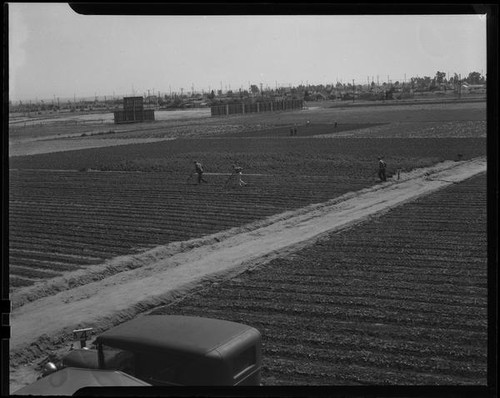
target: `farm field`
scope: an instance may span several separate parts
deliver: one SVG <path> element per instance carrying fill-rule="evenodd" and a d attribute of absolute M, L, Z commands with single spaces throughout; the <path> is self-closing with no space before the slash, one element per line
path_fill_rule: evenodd
<path fill-rule="evenodd" d="M 94 275 L 90 270 L 104 269 L 113 273 L 94 283 L 122 287 L 118 281 L 129 267 L 119 259 L 146 255 L 155 249 L 177 244 L 188 256 L 192 240 L 201 238 L 235 228 L 242 230 L 251 223 L 326 201 L 371 187 L 378 190 L 377 155 L 384 155 L 388 165 L 389 184 L 395 182 L 398 168 L 404 173 L 446 161 L 453 163 L 486 156 L 485 103 L 435 105 L 423 105 L 345 109 L 311 109 L 299 112 L 230 118 L 181 120 L 132 126 L 119 133 L 94 130 L 84 136 L 54 138 L 49 123 L 35 138 L 28 133 L 15 145 L 15 154 L 35 154 L 9 157 L 9 268 L 14 314 L 20 314 L 56 296 L 51 283 L 64 278 L 68 311 L 79 307 L 89 296 Z M 441 192 L 456 192 L 448 208 L 449 195 L 432 194 L 433 201 L 418 200 L 420 220 L 404 216 L 396 210 L 353 230 L 337 234 L 298 254 L 273 260 L 272 265 L 246 275 L 207 291 L 207 303 L 213 303 L 213 315 L 223 314 L 257 326 L 265 336 L 265 384 L 330 384 L 332 368 L 338 374 L 333 384 L 372 384 L 380 376 L 379 384 L 482 384 L 485 377 L 485 282 L 480 282 L 486 254 L 481 248 L 486 239 L 485 222 L 481 225 L 486 178 L 475 178 Z M 11 383 L 22 387 L 36 373 L 26 363 L 61 348 L 68 337 L 36 336 L 28 348 L 11 352 Z M 476 316 L 455 327 L 455 312 L 462 293 L 475 303 L 465 313 Z M 244 167 L 245 188 L 227 184 L 233 161 Z M 207 184 L 197 185 L 194 177 L 186 184 L 195 159 L 205 164 Z M 454 214 L 458 219 L 466 213 L 476 231 L 466 237 L 454 228 Z M 450 256 L 468 257 L 475 259 L 468 280 Z M 305 328 L 294 337 L 286 334 L 280 341 L 283 328 L 319 324 L 318 332 Z M 252 282 L 265 271 L 270 282 L 292 278 L 280 288 Z M 195 306 L 189 300 L 164 310 L 195 312 Z M 330 285 L 320 281 L 334 270 L 339 272 L 339 283 Z M 236 300 L 224 300 L 224 292 L 233 299 L 236 286 L 245 299 L 240 306 Z M 329 308 L 323 329 L 319 312 L 312 307 L 324 305 Z M 80 308 L 82 325 L 94 315 L 90 308 Z M 105 319 L 101 327 L 127 319 L 117 314 Z M 328 342 L 327 335 L 334 328 L 345 334 Z M 299 125 L 297 137 L 288 137 L 290 125 Z M 57 134 L 72 134 L 68 128 L 58 124 Z M 422 214 L 423 209 L 439 209 L 426 219 Z M 283 308 L 285 302 L 297 298 L 292 310 Z M 424 235 L 440 249 L 424 245 Z M 272 311 L 256 323 L 259 311 Z M 332 351 L 338 354 L 334 368 L 330 359 Z M 276 292 L 273 310 L 266 304 Z M 381 273 L 368 272 L 367 266 L 377 267 Z M 405 333 L 411 333 L 410 343 L 404 343 Z M 25 151 L 29 143 L 40 150 Z M 311 264 L 323 269 L 316 275 Z M 398 283 L 393 285 L 387 281 L 396 276 Z M 457 201 L 461 195 L 474 201 Z M 404 354 L 405 347 L 412 355 L 409 360 Z M 87 149 L 73 150 L 80 145 L 89 145 Z M 443 326 L 436 323 L 441 313 Z M 311 121 L 306 133 L 305 120 Z"/>
<path fill-rule="evenodd" d="M 456 160 L 459 152 L 464 160 L 485 155 L 485 138 L 434 138 L 413 139 L 410 147 L 407 139 L 358 138 L 277 140 L 273 139 L 247 139 L 244 146 L 236 139 L 187 139 L 156 143 L 53 153 L 33 156 L 10 158 L 9 222 L 10 285 L 12 289 L 61 275 L 65 272 L 97 264 L 116 256 L 143 251 L 152 247 L 199 237 L 258 220 L 271 215 L 317 203 L 379 183 L 376 174 L 376 155 L 383 152 L 389 165 L 388 176 L 393 175 L 398 168 L 404 171 L 427 166 L 446 160 Z M 201 186 L 195 185 L 195 177 L 187 183 L 193 159 L 202 159 L 209 173 L 206 177 L 210 183 Z M 242 188 L 227 183 L 231 165 L 235 160 L 249 171 L 243 178 L 249 185 Z M 75 170 L 96 170 L 81 173 Z"/>
<path fill-rule="evenodd" d="M 392 210 L 382 217 L 371 220 L 348 231 L 330 235 L 313 245 L 285 258 L 276 259 L 262 267 L 188 297 L 177 303 L 155 310 L 153 314 L 176 314 L 206 316 L 246 323 L 259 329 L 263 335 L 263 385 L 486 385 L 487 299 L 486 178 L 484 174 Z"/>
<path fill-rule="evenodd" d="M 424 131 L 428 136 L 432 136 L 431 128 L 447 123 L 453 128 L 447 128 L 446 137 L 463 136 L 472 132 L 465 127 L 471 122 L 486 122 L 486 102 L 462 102 L 423 104 L 402 104 L 363 106 L 339 103 L 333 108 L 328 103 L 318 103 L 301 111 L 239 115 L 228 117 L 203 117 L 204 112 L 196 111 L 167 112 L 169 119 L 148 123 L 121 125 L 105 124 L 98 121 L 102 116 L 97 113 L 92 121 L 92 115 L 81 115 L 89 120 L 81 121 L 60 117 L 51 123 L 44 123 L 27 128 L 21 123 L 12 123 L 9 127 L 9 156 L 18 156 L 33 153 L 40 153 L 107 145 L 117 145 L 150 140 L 194 137 L 198 138 L 215 136 L 252 135 L 257 131 L 283 128 L 288 131 L 291 126 L 297 126 L 299 137 L 305 130 L 306 121 L 310 121 L 311 127 L 323 125 L 316 134 L 332 133 L 339 134 L 356 126 L 384 125 L 394 127 L 376 131 L 376 136 L 422 136 L 420 131 Z M 338 123 L 337 129 L 333 129 L 334 122 Z"/>

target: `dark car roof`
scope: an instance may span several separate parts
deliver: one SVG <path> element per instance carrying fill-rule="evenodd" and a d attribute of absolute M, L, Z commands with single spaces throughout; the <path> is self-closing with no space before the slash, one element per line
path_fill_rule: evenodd
<path fill-rule="evenodd" d="M 160 352 L 167 352 L 172 353 L 179 352 L 197 355 L 203 355 L 248 331 L 256 329 L 246 325 L 229 321 L 208 318 L 170 315 L 147 315 L 124 323 L 103 333 L 97 338 L 95 342 L 127 350 L 153 353 Z"/>
<path fill-rule="evenodd" d="M 150 386 L 150 384 L 122 372 L 118 371 L 75 368 L 68 367 L 53 373 L 35 382 L 10 394 L 13 395 L 33 395 L 35 396 L 46 395 L 50 396 L 59 395 L 71 396 L 80 389 L 86 387 L 102 387 L 106 386 L 117 387 Z"/>

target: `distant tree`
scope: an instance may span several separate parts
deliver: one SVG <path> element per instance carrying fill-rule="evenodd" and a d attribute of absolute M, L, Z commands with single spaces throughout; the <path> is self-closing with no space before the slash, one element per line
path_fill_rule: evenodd
<path fill-rule="evenodd" d="M 250 90 L 253 95 L 254 93 L 254 95 L 259 93 L 260 91 L 257 85 L 252 84 L 250 87 Z"/>
<path fill-rule="evenodd" d="M 468 84 L 482 84 L 483 82 L 481 74 L 478 72 L 470 72 L 468 76 L 465 80 Z"/>
<path fill-rule="evenodd" d="M 435 82 L 438 86 L 439 85 L 445 82 L 446 73 L 444 72 L 439 72 L 439 70 L 436 74 L 435 78 Z"/>
<path fill-rule="evenodd" d="M 171 106 L 176 108 L 181 106 L 182 102 L 181 98 L 180 97 L 176 95 L 175 97 L 170 103 Z"/>

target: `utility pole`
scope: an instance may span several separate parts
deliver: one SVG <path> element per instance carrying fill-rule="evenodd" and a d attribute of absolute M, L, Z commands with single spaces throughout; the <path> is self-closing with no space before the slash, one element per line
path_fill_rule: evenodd
<path fill-rule="evenodd" d="M 461 74 L 459 74 L 458 90 L 458 96 L 460 100 L 461 97 L 461 91 L 462 87 L 461 78 Z"/>
<path fill-rule="evenodd" d="M 355 83 L 354 79 L 352 80 L 353 84 L 353 104 L 355 100 Z"/>

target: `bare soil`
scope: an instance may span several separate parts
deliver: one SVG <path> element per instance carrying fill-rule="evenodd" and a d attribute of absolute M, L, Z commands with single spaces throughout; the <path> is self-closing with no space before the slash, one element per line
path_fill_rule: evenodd
<path fill-rule="evenodd" d="M 15 305 L 11 315 L 10 366 L 10 389 L 14 391 L 36 380 L 38 370 L 45 361 L 61 355 L 71 344 L 71 330 L 82 327 L 94 327 L 95 332 L 99 333 L 117 324 L 203 288 L 206 284 L 233 277 L 249 269 L 264 265 L 273 259 L 294 253 L 328 233 L 350 228 L 369 218 L 378 216 L 397 206 L 473 176 L 486 170 L 486 158 L 460 162 L 447 161 L 429 168 L 413 170 L 373 187 L 350 193 L 323 203 L 280 214 L 261 221 L 195 240 L 158 247 L 140 254 L 115 258 L 105 263 L 17 291 L 11 298 Z M 122 271 L 126 263 L 130 264 L 129 270 Z"/>

